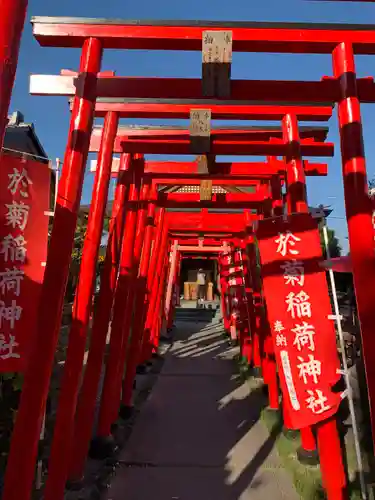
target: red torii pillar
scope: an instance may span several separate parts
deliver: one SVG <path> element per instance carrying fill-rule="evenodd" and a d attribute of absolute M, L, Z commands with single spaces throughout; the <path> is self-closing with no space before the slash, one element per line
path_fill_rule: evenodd
<path fill-rule="evenodd" d="M 156 297 L 154 313 L 154 318 L 152 323 L 151 338 L 151 344 L 153 347 L 153 354 L 158 357 L 158 351 L 160 340 L 161 333 L 163 326 L 164 322 L 166 319 L 164 306 L 166 295 L 166 287 L 169 264 L 168 239 L 163 250 L 160 257 L 161 259 L 164 254 L 164 258 L 162 261 L 162 266 L 160 272 L 160 282 L 158 283 L 158 287 Z"/>
<path fill-rule="evenodd" d="M 247 288 L 245 275 L 247 274 L 247 280 L 249 276 L 244 267 L 244 261 L 242 257 L 242 240 L 236 243 L 240 245 L 236 247 L 234 254 L 235 276 L 237 293 L 236 295 L 239 302 L 238 306 L 239 312 L 239 318 L 237 322 L 239 344 L 240 346 L 240 354 L 241 360 L 244 359 L 249 362 L 248 354 L 249 354 L 250 331 L 249 312 L 247 301 L 248 296 L 246 290 Z"/>
<path fill-rule="evenodd" d="M 139 371 L 143 371 L 145 363 L 150 360 L 152 352 L 152 348 L 150 344 L 151 339 L 149 326 L 151 318 L 151 306 L 154 302 L 153 291 L 154 280 L 157 278 L 156 271 L 158 260 L 162 244 L 162 240 L 168 236 L 167 228 L 164 228 L 167 224 L 164 207 L 160 207 L 158 211 L 155 226 L 155 232 L 149 265 L 147 279 L 147 290 L 145 307 L 144 312 L 145 315 L 144 320 L 144 328 L 142 340 L 141 355 Z"/>
<path fill-rule="evenodd" d="M 258 270 L 257 259 L 256 245 L 251 225 L 248 226 L 247 247 L 248 261 L 251 280 L 253 293 L 254 321 L 254 328 L 252 337 L 253 341 L 252 343 L 253 347 L 253 364 L 254 372 L 257 376 L 260 372 L 261 362 L 260 348 L 261 338 L 261 321 L 262 315 L 261 310 L 262 306 L 261 295 L 261 283 Z"/>
<path fill-rule="evenodd" d="M 244 290 L 239 251 L 237 238 L 233 238 L 231 242 L 231 261 L 229 269 L 228 281 L 231 303 L 231 311 L 230 322 L 231 320 L 230 334 L 232 342 L 239 342 L 240 348 L 240 353 L 242 356 L 243 346 L 243 331 L 242 327 L 243 317 L 243 308 Z"/>
<path fill-rule="evenodd" d="M 272 196 L 272 217 L 279 217 L 283 215 L 283 205 L 282 188 L 282 184 L 281 180 L 279 176 L 273 176 L 271 179 L 270 184 Z M 272 352 L 270 352 L 270 362 L 271 376 L 275 383 L 272 394 L 272 402 L 270 397 L 270 408 L 274 409 L 279 408 L 279 392 L 277 370 L 275 355 L 273 347 L 272 335 L 269 329 L 269 336 L 268 340 L 271 344 Z M 267 317 L 267 307 L 266 303 L 264 305 L 265 309 L 265 313 L 266 319 Z M 267 328 L 270 329 L 270 325 L 268 319 L 267 320 Z"/>
<path fill-rule="evenodd" d="M 138 274 L 143 246 L 144 246 L 144 240 L 148 208 L 147 204 L 150 192 L 151 183 L 149 180 L 143 183 L 140 197 L 141 201 L 138 213 L 133 261 L 133 276 L 129 298 L 129 302 L 127 306 L 132 315 L 129 323 L 124 327 L 128 330 L 124 332 L 126 337 L 124 342 L 125 350 L 124 363 L 126 367 L 127 372 L 130 365 L 136 367 L 137 359 L 138 345 L 140 341 L 135 324 L 139 322 L 139 318 L 133 312 L 136 305 L 136 297 L 139 290 L 138 285 Z M 124 403 L 124 392 L 122 395 L 122 402 L 119 413 L 120 417 L 124 419 L 128 418 L 132 412 L 132 407 Z M 122 378 L 118 383 L 124 387 L 124 383 L 122 379 L 123 369 L 120 369 L 119 374 Z M 130 334 L 130 341 L 127 340 Z M 117 390 L 121 392 L 120 388 Z"/>
<path fill-rule="evenodd" d="M 134 319 L 132 329 L 132 333 L 137 341 L 133 345 L 134 350 L 129 352 L 129 358 L 126 369 L 123 385 L 121 413 L 122 416 L 132 414 L 132 399 L 133 385 L 136 374 L 137 368 L 140 362 L 145 318 L 145 312 L 147 300 L 146 294 L 147 292 L 147 278 L 151 255 L 151 251 L 153 236 L 155 207 L 155 203 L 149 203 L 148 207 L 147 220 L 144 235 L 144 241 L 139 268 L 139 275 L 136 283 L 137 289 L 135 294 L 134 315 Z"/>
<path fill-rule="evenodd" d="M 247 252 L 246 251 L 246 240 L 242 238 L 241 242 L 242 262 L 243 262 L 245 285 L 246 301 L 246 306 L 248 318 L 247 319 L 249 332 L 245 339 L 244 350 L 243 354 L 247 361 L 248 367 L 250 368 L 252 364 L 253 348 L 252 344 L 253 342 L 253 333 L 255 329 L 255 316 L 253 300 L 253 292 L 250 272 Z"/>
<path fill-rule="evenodd" d="M 287 213 L 290 215 L 294 213 L 308 213 L 308 208 L 305 175 L 301 155 L 298 122 L 295 116 L 291 114 L 287 114 L 282 121 L 282 125 L 284 142 L 288 145 L 286 160 L 286 180 L 287 188 L 286 197 Z M 315 438 L 310 427 L 300 429 L 301 441 L 301 447 L 298 451 L 299 460 L 311 463 L 318 463 L 318 455 L 317 455 Z M 288 410 L 285 404 L 285 400 L 283 400 L 283 407 L 284 421 L 286 428 L 289 428 L 288 421 Z"/>
<path fill-rule="evenodd" d="M 219 272 L 220 276 L 221 298 L 221 303 L 223 322 L 225 331 L 228 332 L 229 328 L 228 307 L 228 287 L 227 278 L 228 258 L 228 254 L 221 254 L 219 257 Z M 228 244 L 225 242 L 223 243 L 226 245 Z"/>
<path fill-rule="evenodd" d="M 90 347 L 79 400 L 78 402 L 73 446 L 70 461 L 70 468 L 69 479 L 73 481 L 81 480 L 92 434 L 99 383 L 102 370 L 104 354 L 108 332 L 112 307 L 116 286 L 120 258 L 125 216 L 126 201 L 128 194 L 128 186 L 126 182 L 126 174 L 130 161 L 130 155 L 122 154 L 112 211 L 106 254 L 100 278 L 100 289 L 95 309 L 91 337 Z"/>
<path fill-rule="evenodd" d="M 179 252 L 178 257 L 178 264 L 176 272 L 176 282 L 175 286 L 176 300 L 175 306 L 180 306 L 180 299 L 181 289 L 180 285 L 181 279 L 181 272 L 182 258 L 182 254 L 183 253 Z"/>
<path fill-rule="evenodd" d="M 319 448 L 319 454 L 323 484 L 329 499 L 341 500 L 346 498 L 346 478 L 342 458 L 341 446 L 336 423 L 336 415 L 316 425 Z M 308 212 L 305 177 L 302 163 L 298 127 L 298 122 L 295 116 L 291 114 L 287 114 L 282 121 L 283 135 L 284 140 L 288 145 L 286 158 L 287 166 L 287 197 L 288 213 L 304 213 Z M 301 457 L 314 455 L 315 443 L 315 438 L 310 428 L 300 429 L 302 442 L 302 447 L 299 451 L 300 459 Z"/>
<path fill-rule="evenodd" d="M 235 265 L 235 248 L 232 239 L 229 243 L 230 252 L 227 257 L 228 258 L 227 281 L 228 290 L 229 308 L 229 332 L 230 342 L 233 344 L 237 343 L 238 337 L 237 339 L 236 321 L 238 310 L 238 300 L 235 285 L 233 285 L 233 281 L 237 281 L 233 277 L 233 269 Z"/>
<path fill-rule="evenodd" d="M 168 316 L 166 313 L 167 327 L 167 334 L 173 329 L 173 323 L 175 315 L 176 306 L 178 305 L 179 301 L 179 284 L 181 261 L 181 252 L 177 252 L 176 259 L 176 264 L 174 274 L 173 276 L 172 291 L 170 306 L 168 313 Z M 168 298 L 166 295 L 166 304 Z"/>
<path fill-rule="evenodd" d="M 154 256 L 156 257 L 154 272 L 150 294 L 150 300 L 147 315 L 145 330 L 148 348 L 147 353 L 147 359 L 149 360 L 153 354 L 155 354 L 158 346 L 157 341 L 157 331 L 158 329 L 156 323 L 158 320 L 158 314 L 160 310 L 160 302 L 162 290 L 165 285 L 164 280 L 165 269 L 166 263 L 165 264 L 168 244 L 168 221 L 164 218 L 160 239 L 160 243 L 158 249 L 158 255 Z M 150 270 L 152 272 L 151 267 Z"/>
<path fill-rule="evenodd" d="M 168 276 L 168 271 L 171 263 L 169 257 L 171 250 L 171 244 L 167 235 L 164 244 L 161 248 L 161 253 L 159 257 L 160 274 L 159 272 L 160 279 L 157 283 L 157 288 L 154 312 L 154 317 L 152 322 L 151 337 L 151 344 L 153 347 L 153 355 L 157 357 L 161 333 L 163 326 L 166 326 L 166 312 L 164 306 L 166 299 Z M 168 224 L 166 229 L 169 229 Z"/>
<path fill-rule="evenodd" d="M 262 373 L 264 381 L 267 385 L 268 389 L 269 406 L 269 410 L 274 411 L 279 409 L 279 393 L 276 361 L 274 351 L 272 335 L 267 313 L 267 307 L 263 293 L 261 296 L 261 301 L 262 305 L 259 309 L 261 316 L 261 326 L 260 349 L 262 368 Z M 273 200 L 269 203 L 263 205 L 263 215 L 265 219 L 273 216 L 273 212 L 272 208 L 273 204 Z M 263 289 L 262 281 L 260 278 L 260 285 Z"/>
<path fill-rule="evenodd" d="M 169 268 L 167 285 L 165 303 L 165 314 L 168 325 L 170 323 L 170 319 L 173 318 L 174 308 L 172 303 L 174 287 L 175 286 L 177 269 L 178 263 L 178 239 L 174 240 L 171 248 L 170 257 L 170 263 Z"/>
<path fill-rule="evenodd" d="M 2 149 L 5 132 L 7 124 L 7 117 L 17 68 L 20 45 L 27 10 L 28 0 L 0 0 L 0 10 L 1 14 L 0 21 L 0 153 Z"/>
<path fill-rule="evenodd" d="M 63 303 L 71 258 L 74 236 L 84 177 L 85 169 L 94 114 L 97 75 L 100 69 L 102 54 L 102 46 L 98 39 L 89 38 L 84 42 L 80 64 L 80 90 L 75 96 L 61 180 L 59 184 L 58 196 L 41 294 L 36 334 L 27 366 L 19 408 L 13 432 L 4 485 L 3 500 L 26 499 L 30 497 L 35 470 L 35 465 L 40 433 L 49 387 L 51 373 L 61 322 Z M 14 14 L 19 15 L 18 11 L 14 9 Z"/>
<path fill-rule="evenodd" d="M 140 255 L 142 248 L 146 214 L 144 203 L 146 202 L 147 194 L 149 191 L 149 184 L 142 186 L 142 193 L 143 201 L 138 193 L 138 199 L 142 202 L 137 204 L 137 215 L 136 219 L 135 232 L 133 236 L 133 247 L 130 246 L 130 239 L 127 247 L 128 261 L 128 278 L 127 297 L 123 320 L 123 324 L 121 332 L 121 346 L 117 366 L 116 377 L 114 380 L 112 390 L 112 405 L 113 409 L 112 424 L 117 420 L 119 414 L 121 399 L 121 389 L 125 363 L 128 352 L 133 316 L 134 297 L 136 289 L 136 284 Z M 139 175 L 141 181 L 145 165 L 143 155 L 137 155 L 141 163 L 141 168 L 137 168 L 137 175 Z M 137 216 L 141 208 L 141 217 Z"/>
<path fill-rule="evenodd" d="M 78 284 L 76 290 L 72 315 L 72 323 L 69 334 L 69 344 L 64 369 L 54 430 L 53 440 L 50 454 L 48 474 L 45 491 L 45 498 L 49 500 L 63 498 L 68 473 L 70 454 L 73 437 L 76 407 L 85 350 L 87 333 L 92 306 L 92 298 L 96 274 L 96 267 L 102 232 L 111 174 L 113 144 L 116 136 L 119 118 L 116 113 L 109 112 L 105 119 L 104 128 L 93 190 L 88 222 L 84 243 Z"/>
<path fill-rule="evenodd" d="M 279 393 L 276 361 L 274 352 L 272 336 L 267 314 L 267 306 L 264 301 L 264 316 L 266 324 L 265 326 L 267 330 L 267 337 L 266 341 L 268 354 L 268 366 L 271 383 L 269 386 L 270 409 L 279 409 Z M 271 217 L 281 217 L 283 213 L 282 182 L 279 176 L 271 176 L 270 184 L 271 192 Z M 268 161 L 277 161 L 277 157 L 268 156 Z"/>
<path fill-rule="evenodd" d="M 138 160 L 132 158 L 130 166 L 133 176 L 129 189 L 129 199 L 125 221 L 124 233 L 121 252 L 120 267 L 113 308 L 113 317 L 111 330 L 110 349 L 107 362 L 99 414 L 97 436 L 93 443 L 93 455 L 103 456 L 107 453 L 113 443 L 111 432 L 111 427 L 115 420 L 119 408 L 115 406 L 118 402 L 117 397 L 117 381 L 124 347 L 123 340 L 123 332 L 126 314 L 130 284 L 132 276 L 133 253 L 137 219 L 137 214 L 140 186 L 142 173 L 136 164 Z M 141 166 L 145 165 L 142 158 Z"/>
<path fill-rule="evenodd" d="M 227 328 L 227 333 L 231 339 L 232 310 L 233 306 L 231 289 L 229 281 L 230 279 L 230 269 L 233 265 L 233 248 L 230 240 L 226 242 L 227 251 L 224 255 L 223 262 L 223 272 L 225 283 L 226 294 L 225 299 L 225 303 L 226 317 L 225 317 Z"/>
<path fill-rule="evenodd" d="M 338 45 L 333 52 L 333 65 L 334 77 L 338 79 L 340 95 L 338 105 L 338 116 L 341 145 L 342 167 L 347 223 L 356 299 L 361 330 L 362 349 L 369 401 L 373 444 L 375 439 L 375 343 L 374 339 L 375 307 L 374 295 L 369 292 L 369 286 L 375 282 L 374 233 L 372 218 L 372 202 L 368 195 L 368 188 L 360 106 L 358 96 L 357 81 L 353 46 L 349 43 L 343 42 Z"/>

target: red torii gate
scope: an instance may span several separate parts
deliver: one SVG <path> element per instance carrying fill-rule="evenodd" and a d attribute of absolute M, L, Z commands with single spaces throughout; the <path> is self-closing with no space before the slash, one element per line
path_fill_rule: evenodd
<path fill-rule="evenodd" d="M 245 213 L 220 214 L 220 223 L 215 215 L 208 213 L 204 208 L 200 213 L 190 214 L 183 212 L 173 212 L 168 213 L 169 225 L 171 239 L 179 243 L 178 249 L 183 259 L 185 254 L 190 257 L 196 253 L 201 256 L 207 253 L 213 258 L 218 259 L 218 254 L 223 252 L 227 247 L 221 243 L 225 241 L 230 241 L 235 237 L 245 237 L 246 224 L 253 220 L 258 220 L 258 216 L 252 215 L 245 218 Z M 222 296 L 222 310 L 224 319 L 226 312 L 224 295 Z M 170 304 L 167 303 L 166 309 L 171 315 Z M 224 225 L 228 226 L 228 234 L 222 233 L 225 229 Z M 171 301 L 171 293 L 166 297 L 166 301 Z M 170 327 L 172 323 L 170 316 L 167 321 Z M 200 230 L 199 235 L 195 232 Z"/>
<path fill-rule="evenodd" d="M 231 197 L 235 199 L 233 200 L 236 201 L 236 197 L 238 202 L 239 204 L 240 202 L 240 206 L 244 206 L 247 201 L 248 197 L 246 198 L 238 196 L 238 197 L 230 195 L 228 195 L 228 197 L 229 201 Z M 186 205 L 187 200 L 185 199 L 181 199 L 181 197 L 176 197 L 176 201 L 180 200 L 181 205 Z M 258 200 L 258 202 L 263 201 L 265 198 L 264 194 L 263 196 L 262 194 Z M 228 201 L 224 196 L 222 199 L 222 203 L 226 201 Z M 169 195 L 168 193 L 167 197 L 173 198 L 173 194 Z M 222 206 L 226 206 L 228 209 L 228 204 L 226 203 Z M 202 204 L 201 202 L 198 206 L 199 206 L 203 205 Z M 266 188 L 266 185 L 261 187 Z M 110 150 L 111 149 L 107 148 L 109 152 Z M 62 435 L 66 436 L 63 432 Z M 110 363 L 109 366 L 113 366 Z M 65 419 L 63 419 L 63 422 L 65 422 Z M 197 198 L 195 202 L 199 201 L 197 200 Z M 136 201 L 135 199 L 132 201 Z M 205 202 L 208 203 L 209 205 L 209 202 Z M 64 417 L 66 414 L 65 412 Z M 114 396 L 113 393 L 112 396 Z M 130 243 L 130 238 L 129 241 Z M 69 389 L 70 391 L 70 386 Z M 57 449 L 59 448 L 54 448 Z M 52 484 L 54 483 L 49 483 Z"/>
<path fill-rule="evenodd" d="M 340 43 L 353 44 L 353 54 L 375 54 L 375 37 L 372 24 L 351 24 L 284 22 L 256 22 L 160 20 L 146 21 L 113 20 L 70 17 L 40 17 L 32 17 L 34 36 L 42 47 L 69 47 L 82 48 L 88 38 L 98 38 L 104 49 L 180 50 L 201 51 L 203 34 L 208 30 L 231 30 L 233 34 L 233 50 L 240 52 L 263 52 L 331 54 Z"/>
<path fill-rule="evenodd" d="M 244 324 L 240 329 L 240 352 L 251 363 L 253 357 L 255 365 L 259 367 L 261 362 L 268 375 L 267 382 L 269 389 L 270 408 L 279 409 L 276 370 L 271 369 L 271 361 L 264 359 L 263 348 L 262 362 L 259 349 L 264 340 L 265 326 L 262 322 L 264 311 L 261 313 L 253 298 L 258 297 L 259 286 L 257 283 L 255 274 L 251 272 L 250 267 L 245 270 L 242 266 L 246 286 L 245 290 L 247 299 L 245 303 L 246 315 L 248 319 L 248 330 L 243 330 Z M 246 225 L 262 217 L 243 213 L 230 214 L 232 220 L 238 220 L 236 230 L 241 230 L 241 233 L 223 234 L 215 234 L 216 240 L 194 239 L 189 240 L 191 246 L 186 246 L 186 239 L 181 242 L 178 248 L 190 254 L 195 252 L 201 255 L 207 252 L 212 254 L 225 251 L 228 246 L 204 246 L 214 243 L 236 241 L 246 241 Z M 176 225 L 179 233 L 173 232 L 171 238 L 177 242 L 181 236 L 180 231 L 185 230 L 185 238 L 191 238 L 191 225 L 184 219 L 185 213 L 170 213 L 170 224 Z M 205 228 L 204 235 L 208 234 L 207 227 L 214 231 L 215 218 L 210 224 L 206 218 L 205 225 L 202 220 L 210 214 L 202 212 L 194 215 L 193 224 L 200 229 Z M 227 285 L 224 274 L 221 279 L 222 291 L 222 308 L 225 328 L 229 329 L 229 318 L 226 311 L 227 300 L 231 300 L 227 295 Z M 251 349 L 249 342 L 249 332 L 251 332 L 254 345 Z M 229 214 L 222 214 L 225 221 Z M 231 269 L 229 265 L 229 274 Z M 306 444 L 306 437 L 304 443 Z"/>
<path fill-rule="evenodd" d="M 302 433 L 303 441 L 303 450 L 305 457 L 309 456 L 310 460 L 312 457 L 312 453 L 315 448 L 314 440 L 313 436 L 306 432 Z M 274 404 L 277 409 L 278 405 L 277 387 L 276 375 L 276 371 L 274 371 L 275 379 L 273 383 L 273 378 L 270 374 L 269 377 L 268 382 L 270 390 L 270 402 L 274 401 L 273 405 Z M 199 247 L 197 247 L 193 250 L 199 251 Z M 188 250 L 188 247 L 184 247 L 185 250 Z M 206 249 L 201 251 L 211 251 Z M 243 340 L 241 345 L 244 346 Z M 250 291 L 250 295 L 252 298 L 252 294 Z M 267 349 L 270 350 L 270 345 Z M 274 206 L 277 208 L 277 205 Z M 290 195 L 292 196 L 292 192 Z"/>
<path fill-rule="evenodd" d="M 180 179 L 178 180 L 177 180 L 173 183 L 177 184 L 181 184 L 184 182 Z M 175 198 L 182 200 L 180 199 L 182 199 L 184 198 L 180 195 Z M 160 182 L 162 182 L 162 180 L 160 179 L 157 180 Z M 180 204 L 182 204 L 182 205 L 186 203 L 186 202 Z M 191 200 L 191 195 L 190 198 Z M 189 196 L 188 197 L 189 199 Z"/>
<path fill-rule="evenodd" d="M 16 491 L 20 493 L 16 498 L 26 498 L 21 489 L 27 492 L 32 478 L 29 469 L 35 455 L 40 413 L 45 401 L 50 360 L 56 336 L 56 321 L 59 317 L 60 298 L 67 273 L 61 271 L 69 261 L 71 241 L 59 248 L 56 237 L 67 222 L 68 231 L 73 232 L 83 179 L 83 167 L 87 154 L 88 139 L 87 132 L 91 127 L 95 94 L 96 75 L 99 70 L 102 47 L 178 49 L 200 50 L 203 29 L 229 27 L 234 31 L 234 50 L 243 50 L 293 52 L 334 52 L 335 79 L 318 82 L 280 82 L 272 86 L 259 81 L 252 87 L 246 82 L 233 82 L 232 88 L 235 99 L 242 95 L 254 95 L 254 99 L 260 99 L 268 92 L 275 90 L 271 98 L 287 99 L 289 90 L 292 99 L 299 100 L 303 97 L 308 101 L 320 99 L 340 102 L 340 112 L 339 116 L 343 155 L 345 193 L 358 302 L 366 355 L 371 353 L 371 331 L 375 314 L 371 299 L 367 299 L 366 281 L 375 277 L 371 224 L 371 210 L 366 191 L 366 175 L 360 125 L 360 118 L 353 53 L 375 53 L 374 33 L 364 27 L 351 31 L 339 25 L 312 26 L 293 24 L 289 26 L 239 23 L 235 27 L 232 23 L 219 25 L 204 23 L 192 26 L 170 26 L 166 30 L 168 23 L 160 22 L 158 26 L 109 25 L 100 21 L 86 22 L 71 19 L 59 24 L 50 19 L 34 26 L 35 34 L 46 43 L 83 47 L 80 71 L 84 76 L 79 80 L 80 92 L 76 98 L 73 110 L 71 135 L 64 164 L 63 179 L 56 216 L 46 274 L 42 297 L 48 299 L 47 315 L 39 324 L 39 331 L 52 332 L 45 347 L 46 359 L 43 364 L 31 363 L 28 374 L 35 370 L 35 377 L 26 380 L 14 436 L 19 434 L 24 422 L 29 422 L 31 439 L 23 443 L 25 452 L 23 457 L 18 457 L 19 468 L 15 467 L 17 459 L 14 451 L 9 458 L 9 462 L 17 472 L 13 479 L 6 481 L 5 498 Z M 358 84 L 358 94 L 361 100 L 374 99 L 374 82 L 362 79 Z M 184 90 L 178 97 L 194 94 L 194 81 L 184 81 L 185 91 L 179 81 L 169 79 L 177 93 Z M 147 97 L 158 89 L 160 97 L 171 91 L 166 81 L 158 80 L 155 88 L 149 87 Z M 140 80 L 127 80 L 128 85 L 124 84 L 124 92 L 130 92 L 133 85 L 135 94 L 142 91 Z M 366 361 L 369 392 L 373 393 L 374 376 L 371 371 L 373 364 Z M 30 388 L 34 381 L 40 394 L 32 400 Z M 19 481 L 20 474 L 26 481 L 21 485 Z M 58 272 L 55 266 L 59 261 L 60 265 Z M 267 154 L 275 154 L 276 148 Z"/>
<path fill-rule="evenodd" d="M 296 183 L 296 191 L 293 196 L 293 194 L 290 188 L 289 193 L 289 210 L 293 210 L 293 208 L 298 211 L 301 209 L 305 211 L 307 207 L 305 201 L 303 201 L 305 198 L 304 189 L 303 185 L 304 185 L 303 177 L 301 177 L 301 180 Z M 312 435 L 303 441 L 308 445 L 307 449 L 308 451 L 312 449 L 311 447 L 315 446 L 313 443 L 313 437 Z M 288 123 L 289 127 L 288 129 L 289 133 L 295 134 L 295 128 L 293 132 L 293 126 L 296 127 L 289 119 Z M 294 139 L 288 138 L 291 143 L 296 140 L 294 135 Z M 301 176 L 301 171 L 299 171 L 298 175 Z M 300 206 L 297 204 L 300 203 Z"/>
<path fill-rule="evenodd" d="M 181 178 L 178 182 L 178 180 L 176 180 L 175 184 L 179 182 L 181 183 Z M 160 171 L 159 169 L 159 173 L 162 173 Z M 285 169 L 285 164 L 284 167 Z M 159 179 L 159 181 L 160 181 L 160 180 Z M 180 198 L 181 200 L 181 197 Z"/>
<path fill-rule="evenodd" d="M 113 408 L 112 398 L 116 401 L 117 396 L 113 393 L 112 387 L 118 385 L 114 380 L 115 374 L 112 375 L 110 370 L 106 376 L 103 391 L 103 401 L 101 407 L 101 412 L 99 418 L 99 436 L 107 438 L 109 435 L 109 427 L 113 420 L 113 414 L 111 408 Z M 150 324 L 155 324 L 155 320 L 156 304 L 159 303 L 160 289 L 159 280 L 152 286 L 152 295 L 149 303 L 155 305 L 151 308 L 155 311 L 148 322 Z M 114 359 L 118 357 L 121 350 L 116 343 L 114 348 L 110 350 L 110 357 L 108 361 L 108 366 L 109 370 L 119 362 Z M 77 428 L 76 436 L 77 442 L 82 441 L 81 434 L 88 428 L 87 419 L 83 418 L 77 420 L 83 424 Z M 192 198 L 191 196 L 186 197 L 179 195 L 181 196 L 174 196 L 175 200 L 182 205 L 186 205 Z M 163 197 L 160 193 L 159 197 L 154 195 L 149 198 L 149 202 L 155 201 L 159 204 L 166 204 L 163 201 Z M 129 401 L 125 400 L 121 415 L 127 415 L 129 405 Z M 254 194 L 242 195 L 243 201 L 240 203 L 242 204 L 254 197 Z M 160 266 L 164 263 L 160 260 L 155 275 L 159 276 L 162 271 Z M 158 328 L 155 332 L 151 332 L 154 338 L 158 338 L 160 326 Z M 103 447 L 103 440 L 100 440 L 95 443 L 96 447 Z M 131 307 L 128 303 L 125 308 L 124 317 L 126 317 L 126 310 L 131 311 Z M 129 379 L 126 377 L 124 384 L 129 388 Z M 127 246 L 132 246 L 131 239 L 128 238 Z M 192 203 L 198 206 L 196 198 L 193 196 L 194 201 Z M 128 202 L 128 206 L 133 206 L 135 202 Z M 86 372 L 90 363 L 90 355 L 89 357 Z M 83 399 L 87 402 L 87 398 L 83 393 Z M 114 336 L 115 331 L 114 327 L 111 335 Z M 263 186 L 263 191 L 266 192 L 266 186 Z M 264 199 L 264 195 L 260 195 L 260 199 Z M 130 393 L 128 388 L 125 393 L 126 394 Z M 76 452 L 80 453 L 79 447 Z M 136 317 L 141 316 L 136 313 Z M 121 366 L 124 361 L 120 361 Z M 92 390 L 91 394 L 96 394 Z M 104 446 L 105 446 L 107 441 L 104 441 Z M 112 337 L 111 338 L 111 348 L 112 346 Z M 84 411 L 80 414 L 85 415 Z M 132 359 L 136 359 L 135 355 Z M 157 255 L 156 250 L 154 255 Z M 83 402 L 81 407 L 84 407 Z M 111 352 L 113 359 L 111 358 Z"/>

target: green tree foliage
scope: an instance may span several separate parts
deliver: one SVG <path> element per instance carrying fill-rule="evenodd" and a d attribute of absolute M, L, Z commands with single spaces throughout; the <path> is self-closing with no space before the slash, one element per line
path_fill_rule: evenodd
<path fill-rule="evenodd" d="M 6 464 L 9 451 L 11 436 L 14 422 L 17 412 L 20 395 L 23 379 L 22 374 L 14 373 L 4 373 L 0 375 L 0 474 L 5 471 Z"/>
<path fill-rule="evenodd" d="M 88 218 L 86 214 L 78 218 L 74 238 L 74 244 L 72 254 L 72 258 L 73 264 L 79 264 L 81 260 L 83 248 L 84 241 L 87 229 L 87 224 Z"/>
<path fill-rule="evenodd" d="M 88 217 L 86 213 L 81 213 L 78 218 L 75 232 L 73 249 L 72 254 L 72 260 L 70 268 L 68 284 L 67 288 L 66 301 L 71 302 L 74 296 L 74 291 L 77 283 L 85 238 L 87 229 Z M 100 267 L 104 259 L 105 252 L 103 247 L 99 253 L 97 271 L 99 275 Z M 108 232 L 110 219 L 105 216 L 103 227 L 103 233 Z"/>
<path fill-rule="evenodd" d="M 327 228 L 328 236 L 328 246 L 331 259 L 332 258 L 340 257 L 342 252 L 342 249 L 339 243 L 338 239 L 335 235 L 335 231 L 331 229 Z M 323 252 L 324 257 L 327 258 L 326 248 L 325 246 L 323 234 L 321 231 L 321 244 Z"/>
<path fill-rule="evenodd" d="M 85 214 L 80 216 L 77 222 L 76 231 L 75 229 L 74 245 L 72 254 L 72 258 L 73 264 L 80 264 L 86 232 L 87 230 L 88 216 L 89 215 Z M 103 228 L 103 232 L 108 232 L 109 226 L 109 219 L 107 216 L 104 220 Z"/>

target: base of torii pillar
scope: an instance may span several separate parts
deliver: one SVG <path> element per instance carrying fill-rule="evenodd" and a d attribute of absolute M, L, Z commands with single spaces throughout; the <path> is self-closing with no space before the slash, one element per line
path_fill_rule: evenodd
<path fill-rule="evenodd" d="M 317 449 L 313 450 L 305 450 L 304 448 L 300 447 L 299 447 L 297 451 L 297 457 L 299 462 L 304 465 L 309 466 L 315 466 L 319 464 L 319 457 Z"/>

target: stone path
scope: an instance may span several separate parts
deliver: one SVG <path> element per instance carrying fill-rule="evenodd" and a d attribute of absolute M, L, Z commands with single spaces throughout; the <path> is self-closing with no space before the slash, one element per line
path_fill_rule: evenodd
<path fill-rule="evenodd" d="M 180 322 L 173 345 L 167 355 L 162 371 L 149 399 L 143 406 L 131 436 L 120 458 L 120 465 L 106 495 L 105 500 L 293 500 L 299 498 L 286 471 L 281 467 L 275 448 L 274 437 L 270 436 L 258 416 L 265 397 L 258 391 L 250 391 L 249 384 L 238 379 L 232 359 L 235 351 L 229 348 L 221 334 L 221 327 L 217 324 L 188 323 Z"/>

